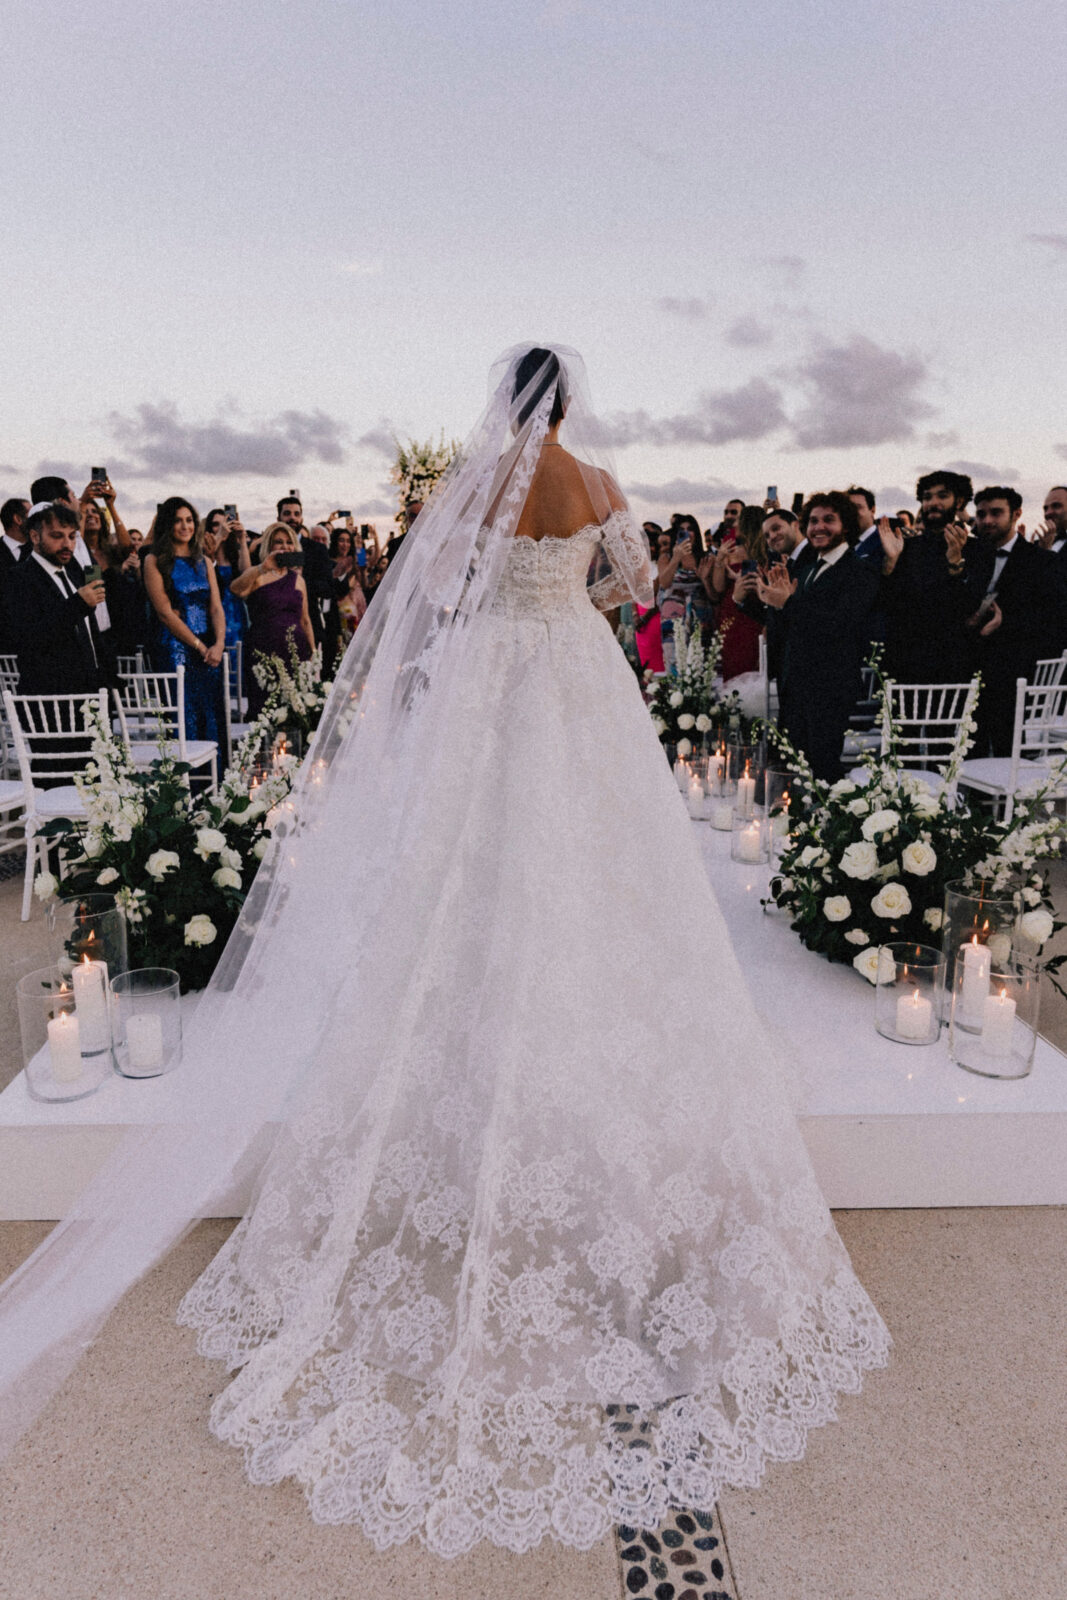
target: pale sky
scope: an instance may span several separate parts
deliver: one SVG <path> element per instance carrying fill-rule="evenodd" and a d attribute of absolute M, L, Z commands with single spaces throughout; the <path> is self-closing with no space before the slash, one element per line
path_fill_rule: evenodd
<path fill-rule="evenodd" d="M 704 0 L 677 0 L 657 11 L 629 0 L 314 1 L 236 5 L 223 0 L 48 0 L 5 13 L 2 137 L 0 496 L 22 492 L 49 462 L 82 486 L 91 464 L 109 465 L 127 521 L 145 523 L 158 498 L 181 491 L 202 510 L 233 499 L 255 527 L 280 493 L 298 486 L 312 517 L 342 504 L 383 525 L 389 519 L 388 434 L 464 436 L 480 411 L 492 359 L 520 339 L 565 341 L 584 353 L 596 408 L 616 421 L 618 475 L 642 518 L 686 509 L 716 521 L 725 497 L 868 484 L 886 511 L 909 503 L 919 470 L 963 463 L 979 483 L 1014 482 L 1034 523 L 1047 486 L 1067 479 L 1067 192 L 1062 88 L 1067 59 L 1063 0 Z"/>

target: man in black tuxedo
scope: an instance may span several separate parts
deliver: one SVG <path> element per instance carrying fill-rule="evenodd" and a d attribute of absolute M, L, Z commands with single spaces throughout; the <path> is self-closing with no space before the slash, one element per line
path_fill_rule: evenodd
<path fill-rule="evenodd" d="M 799 525 L 812 553 L 794 577 L 782 561 L 757 583 L 758 598 L 777 612 L 782 646 L 779 676 L 779 722 L 792 743 L 808 760 L 816 778 L 832 783 L 843 775 L 841 756 L 845 735 L 862 687 L 861 669 L 867 650 L 869 613 L 880 588 L 881 576 L 878 566 L 859 560 L 851 546 L 859 533 L 857 510 L 847 494 L 835 491 L 813 495 L 803 507 Z"/>
<path fill-rule="evenodd" d="M 1067 486 L 1053 486 L 1045 497 L 1043 508 L 1045 522 L 1036 531 L 1036 538 L 1041 547 L 1067 560 Z M 0 518 L 4 514 L 0 508 Z"/>
<path fill-rule="evenodd" d="M 775 503 L 768 511 L 761 526 L 768 550 L 777 563 L 784 562 L 790 578 L 799 580 L 807 565 L 817 559 L 801 530 L 798 519 L 791 511 L 780 508 Z M 734 601 L 745 614 L 766 627 L 768 675 L 777 681 L 781 663 L 783 636 L 780 611 L 763 604 L 757 593 L 758 575 L 753 572 L 740 576 L 734 586 Z"/>
<path fill-rule="evenodd" d="M 10 619 L 14 645 L 19 664 L 19 692 L 30 694 L 70 694 L 96 691 L 105 682 L 94 615 L 95 608 L 105 599 L 103 581 L 88 582 L 73 556 L 79 523 L 78 514 L 64 503 L 45 504 L 32 508 L 25 525 L 33 550 L 15 569 L 11 585 Z"/>
<path fill-rule="evenodd" d="M 0 654 L 15 653 L 9 615 L 12 578 L 16 567 L 29 556 L 31 549 L 25 530 L 25 520 L 29 510 L 29 502 L 21 498 L 10 498 L 0 506 Z"/>
<path fill-rule="evenodd" d="M 297 496 L 292 494 L 277 501 L 277 518 L 292 529 L 304 559 L 302 571 L 307 591 L 309 611 L 315 643 L 321 649 L 326 633 L 325 618 L 328 608 L 336 604 L 332 561 L 327 546 L 312 539 L 304 523 L 302 503 Z M 330 675 L 331 663 L 324 661 L 324 675 Z"/>
<path fill-rule="evenodd" d="M 881 598 L 886 618 L 885 675 L 901 683 L 954 683 L 970 678 L 971 638 L 966 625 L 969 614 L 965 554 L 969 531 L 962 518 L 973 493 L 970 477 L 942 469 L 920 477 L 916 490 L 921 506 L 922 527 L 918 530 L 893 530 Z"/>
<path fill-rule="evenodd" d="M 972 609 L 968 622 L 973 638 L 973 669 L 982 673 L 974 756 L 1010 756 L 1012 746 L 1017 678 L 1032 679 L 1037 660 L 1060 655 L 1067 644 L 1067 574 L 1062 560 L 1050 551 L 1028 542 L 1017 529 L 1023 501 L 1011 487 L 995 486 L 982 489 L 975 497 L 977 546 L 966 580 Z"/>

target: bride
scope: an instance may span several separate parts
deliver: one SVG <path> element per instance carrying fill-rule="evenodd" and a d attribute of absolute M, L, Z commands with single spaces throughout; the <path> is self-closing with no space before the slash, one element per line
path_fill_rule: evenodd
<path fill-rule="evenodd" d="M 496 364 L 487 411 L 415 526 L 352 643 L 294 797 L 297 826 L 280 830 L 197 1016 L 170 1106 L 154 1127 L 134 1129 L 71 1214 L 0 1292 L 0 1373 L 24 1428 L 121 1294 L 253 1160 L 262 1161 L 252 1205 L 179 1309 L 204 1354 L 237 1370 L 211 1411 L 216 1436 L 241 1448 L 254 1483 L 298 1479 L 319 1522 L 355 1522 L 380 1549 L 416 1535 L 440 1555 L 455 1556 L 483 1538 L 521 1552 L 546 1536 L 587 1548 L 617 1522 L 654 1527 L 671 1504 L 710 1511 L 724 1485 L 755 1485 L 769 1460 L 798 1459 L 807 1437 L 888 1353 L 888 1334 L 851 1268 L 814 1180 L 780 1074 L 735 960 L 685 813 L 630 670 L 598 608 L 652 599 L 647 549 L 603 456 L 576 354 L 524 344 Z M 337 861 L 363 826 L 376 847 Z M 708 989 L 711 971 L 732 998 L 726 1013 Z"/>

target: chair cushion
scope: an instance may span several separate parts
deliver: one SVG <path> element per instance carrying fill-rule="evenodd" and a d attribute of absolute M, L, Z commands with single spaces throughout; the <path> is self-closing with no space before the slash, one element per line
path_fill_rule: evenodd
<path fill-rule="evenodd" d="M 18 780 L 0 780 L 0 810 L 9 810 L 24 802 L 25 790 L 24 785 Z"/>
<path fill-rule="evenodd" d="M 81 797 L 74 785 L 61 785 L 56 787 L 35 791 L 32 810 L 37 817 L 68 817 L 76 819 L 85 817 L 86 813 Z"/>
<path fill-rule="evenodd" d="M 195 765 L 205 763 L 214 757 L 218 746 L 214 741 L 194 740 L 186 742 L 186 758 L 190 763 Z"/>
<path fill-rule="evenodd" d="M 1011 763 L 1009 758 L 988 757 L 965 761 L 961 767 L 960 780 L 963 785 L 984 789 L 990 792 L 1006 792 L 1010 776 Z M 1049 780 L 1052 769 L 1048 763 L 1021 760 L 1019 766 L 1016 792 L 1031 791 Z M 1067 785 L 1066 778 L 1061 781 L 1061 786 Z"/>

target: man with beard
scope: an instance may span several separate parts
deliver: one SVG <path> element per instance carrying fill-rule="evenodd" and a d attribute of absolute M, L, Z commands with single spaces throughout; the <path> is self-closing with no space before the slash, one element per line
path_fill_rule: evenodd
<path fill-rule="evenodd" d="M 945 469 L 925 474 L 917 483 L 916 492 L 921 508 L 921 527 L 915 531 L 894 529 L 885 518 L 879 526 L 884 552 L 881 603 L 885 611 L 885 675 L 901 683 L 958 683 L 969 679 L 972 638 L 965 624 L 970 613 L 967 573 L 974 551 L 968 544 L 969 530 L 961 518 L 973 494 L 970 477 Z"/>
<path fill-rule="evenodd" d="M 322 649 L 327 632 L 326 617 L 331 607 L 335 605 L 333 567 L 327 547 L 312 538 L 304 524 L 302 504 L 298 496 L 291 494 L 277 501 L 277 519 L 290 527 L 298 541 L 303 560 L 302 573 L 307 591 L 309 612 L 316 646 Z M 333 661 L 327 659 L 324 649 L 323 670 L 324 677 L 332 676 Z"/>
<path fill-rule="evenodd" d="M 1043 508 L 1045 523 L 1036 530 L 1037 541 L 1044 548 L 1057 555 L 1067 553 L 1067 487 L 1055 486 L 1047 492 Z"/>
<path fill-rule="evenodd" d="M 1058 656 L 1067 644 L 1067 574 L 1063 561 L 1048 550 L 1027 542 L 1017 530 L 1023 500 L 1011 487 L 995 486 L 982 489 L 975 497 L 977 546 L 966 584 L 973 608 L 968 623 L 974 641 L 973 668 L 982 675 L 973 758 L 1010 756 L 1012 746 L 1017 679 L 1032 679 L 1037 659 Z"/>

